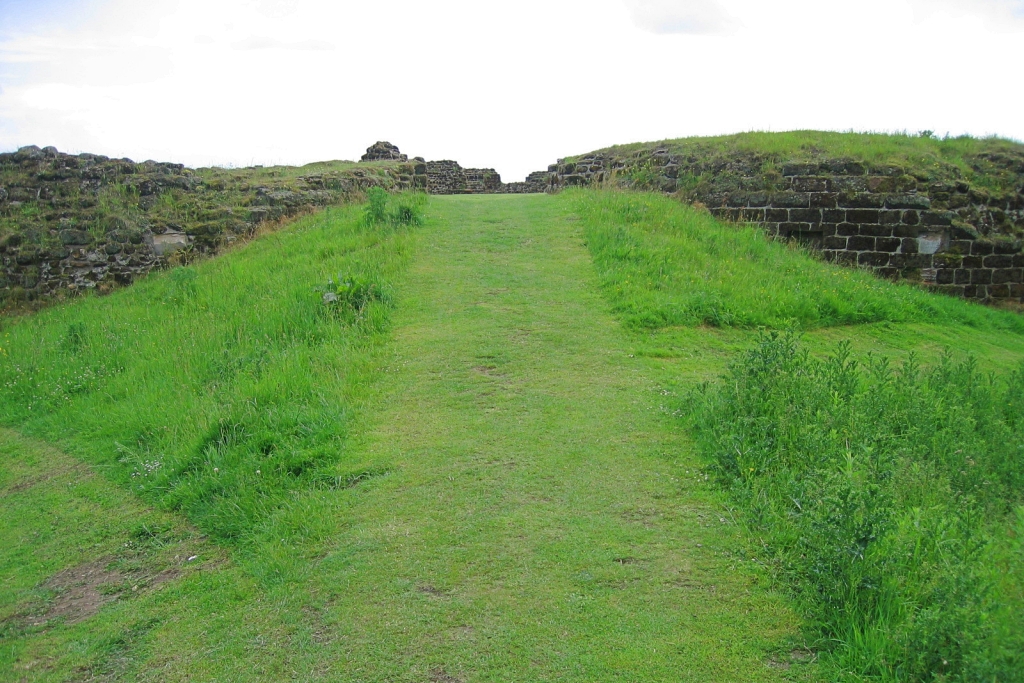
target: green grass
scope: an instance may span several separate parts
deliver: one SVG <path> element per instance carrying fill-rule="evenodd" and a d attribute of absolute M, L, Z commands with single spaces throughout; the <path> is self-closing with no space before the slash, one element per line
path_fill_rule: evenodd
<path fill-rule="evenodd" d="M 802 329 L 875 322 L 906 322 L 940 320 L 982 329 L 1024 332 L 1024 320 L 1020 316 L 929 294 L 910 285 L 896 285 L 877 279 L 867 272 L 820 263 L 802 249 L 775 243 L 753 226 L 726 226 L 709 215 L 657 194 L 576 190 L 564 193 L 583 222 L 589 248 L 617 313 L 628 327 L 654 330 L 669 327 L 707 324 L 722 327 L 790 327 Z"/>
<path fill-rule="evenodd" d="M 387 329 L 388 305 L 375 300 L 356 313 L 327 307 L 317 289 L 340 274 L 374 280 L 384 292 L 407 259 L 408 234 L 388 228 L 362 228 L 357 209 L 333 210 L 299 222 L 286 233 L 269 236 L 229 257 L 162 273 L 108 299 L 94 298 L 9 322 L 2 331 L 0 412 L 3 423 L 56 442 L 109 471 L 112 478 L 161 506 L 180 510 L 207 532 L 222 540 L 243 541 L 284 502 L 287 492 L 297 487 L 333 486 L 367 465 L 344 458 L 346 436 L 357 389 L 368 380 L 375 341 Z"/>
<path fill-rule="evenodd" d="M 655 195 L 581 191 L 564 196 L 581 216 L 587 240 L 608 299 L 675 400 L 677 411 L 717 478 L 739 507 L 752 547 L 791 590 L 808 619 L 805 628 L 825 660 L 824 674 L 833 680 L 1020 680 L 1024 581 L 1022 482 L 1024 339 L 1020 316 L 938 296 L 818 262 L 797 248 L 766 240 L 753 229 L 723 225 L 704 214 Z M 762 336 L 753 326 L 806 330 L 803 345 L 791 336 Z"/>
<path fill-rule="evenodd" d="M 853 680 L 928 680 L 939 673 L 947 680 L 1015 680 L 1024 667 L 1024 604 L 1023 491 L 1024 413 L 1019 396 L 1024 388 L 1024 362 L 1002 382 L 979 372 L 974 361 L 946 358 L 925 372 L 912 356 L 897 367 L 881 356 L 857 362 L 845 345 L 824 361 L 811 359 L 790 336 L 765 336 L 736 363 L 719 388 L 704 388 L 690 399 L 693 429 L 722 482 L 732 489 L 779 571 L 793 584 L 838 678 Z"/>
<path fill-rule="evenodd" d="M 17 375 L 19 390 L 2 394 L 7 424 L 61 446 L 153 505 L 177 509 L 230 551 L 231 561 L 168 586 L 154 604 L 136 602 L 139 626 L 117 602 L 80 625 L 52 624 L 11 634 L 0 679 L 58 680 L 107 672 L 131 680 L 279 680 L 294 675 L 305 680 L 414 681 L 809 680 L 815 665 L 789 656 L 798 644 L 799 623 L 759 568 L 739 561 L 743 541 L 694 459 L 679 458 L 685 443 L 621 330 L 603 303 L 586 249 L 566 206 L 547 196 L 431 198 L 423 227 L 383 236 L 361 227 L 357 210 L 322 214 L 195 269 L 195 277 L 165 274 L 110 297 L 87 300 L 7 324 L 5 380 Z M 388 344 L 372 333 L 324 318 L 315 284 L 361 264 L 379 264 L 392 288 Z M 13 596 L 19 605 L 34 604 L 31 591 L 64 563 L 75 563 L 93 518 L 83 517 L 63 535 L 62 559 L 25 577 Z M 303 457 L 313 452 L 317 467 L 298 476 L 270 474 L 273 486 L 250 498 L 256 471 L 276 457 Z M 17 525 L 32 504 L 46 510 L 45 489 L 27 488 L 21 506 L 0 505 L 4 524 Z M 80 393 L 46 391 L 105 363 L 118 372 L 97 374 Z M 119 444 L 162 466 L 140 482 Z M 0 558 L 36 549 L 30 536 L 0 550 Z M 199 469 L 176 474 L 198 454 L 206 454 Z M 231 487 L 203 494 L 227 473 Z M 136 516 L 139 502 L 128 497 L 123 515 Z M 264 437 L 280 440 L 269 456 L 261 448 Z M 319 472 L 331 472 L 337 485 L 321 486 Z M 113 542 L 130 531 L 115 524 L 109 532 Z M 260 502 L 259 515 L 245 509 L 248 500 Z"/>
<path fill-rule="evenodd" d="M 733 238 L 753 245 L 754 237 L 656 197 L 593 193 L 429 198 L 421 227 L 369 226 L 358 208 L 320 213 L 214 260 L 148 278 L 130 289 L 3 322 L 0 463 L 0 581 L 12 587 L 1 602 L 0 680 L 63 680 L 104 676 L 129 680 L 574 681 L 800 681 L 828 676 L 814 620 L 736 496 L 712 477 L 712 458 L 685 429 L 685 398 L 699 381 L 716 377 L 756 341 L 758 320 L 801 328 L 815 358 L 850 338 L 854 349 L 896 355 L 915 348 L 930 368 L 946 346 L 976 352 L 982 369 L 1004 372 L 1024 359 L 1023 333 L 1012 315 L 853 275 L 845 295 L 866 292 L 877 320 L 823 316 L 817 287 L 839 272 L 783 245 L 761 241 L 750 277 L 800 294 L 777 298 L 767 316 L 742 285 L 744 259 L 728 260 Z M 193 542 L 201 545 L 204 565 L 164 585 L 106 605 L 86 621 L 25 627 L 21 615 L 47 613 L 47 578 L 78 563 L 102 560 L 165 568 Z M 710 327 L 702 315 L 667 317 L 663 311 L 684 310 L 692 287 L 717 294 L 733 317 Z M 151 520 L 160 520 L 165 546 L 131 549 Z M 1013 546 L 1003 544 L 984 567 L 1011 566 Z M 651 223 L 615 218 L 622 206 L 642 207 Z M 1014 596 L 1016 575 L 1004 572 L 998 591 Z M 646 275 L 672 271 L 657 288 Z M 689 277 L 697 262 L 707 277 Z"/>

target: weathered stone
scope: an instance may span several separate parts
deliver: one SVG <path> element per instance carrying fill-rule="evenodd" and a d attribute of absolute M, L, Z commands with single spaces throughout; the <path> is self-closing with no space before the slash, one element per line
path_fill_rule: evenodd
<path fill-rule="evenodd" d="M 848 249 L 851 251 L 867 251 L 874 250 L 875 242 L 875 238 L 861 235 L 850 236 L 848 240 Z"/>
<path fill-rule="evenodd" d="M 379 141 L 368 148 L 366 153 L 361 157 L 361 161 L 365 162 L 372 161 L 408 161 L 407 155 L 401 154 L 397 146 L 385 141 Z"/>
<path fill-rule="evenodd" d="M 61 242 L 66 245 L 87 245 L 92 241 L 90 235 L 86 232 L 78 230 L 68 229 L 64 229 L 59 232 L 58 236 Z"/>
<path fill-rule="evenodd" d="M 928 197 L 920 195 L 905 195 L 891 195 L 886 198 L 885 203 L 886 207 L 890 209 L 907 209 L 926 210 L 931 208 L 931 201 Z"/>
<path fill-rule="evenodd" d="M 810 199 L 808 194 L 802 193 L 785 192 L 776 194 L 771 197 L 771 203 L 773 207 L 782 208 L 809 208 Z"/>

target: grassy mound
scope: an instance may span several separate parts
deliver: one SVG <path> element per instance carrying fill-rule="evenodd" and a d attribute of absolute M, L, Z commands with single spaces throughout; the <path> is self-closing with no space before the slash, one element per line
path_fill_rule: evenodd
<path fill-rule="evenodd" d="M 243 540 L 288 499 L 288 492 L 298 487 L 345 487 L 377 472 L 373 464 L 345 462 L 346 430 L 353 408 L 372 379 L 375 343 L 389 323 L 389 284 L 406 262 L 409 236 L 403 227 L 366 221 L 354 207 L 303 219 L 286 231 L 266 237 L 225 257 L 155 275 L 128 290 L 45 311 L 35 316 L 5 320 L 0 340 L 0 413 L 3 424 L 57 443 L 109 472 L 112 477 L 165 507 L 181 510 L 206 531 L 223 540 Z M 360 282 L 366 297 L 343 296 L 343 282 Z"/>
<path fill-rule="evenodd" d="M 822 263 L 801 249 L 771 241 L 757 228 L 726 225 L 705 213 L 657 194 L 581 191 L 566 193 L 583 222 L 588 245 L 616 311 L 630 327 L 652 329 L 683 325 L 794 327 L 802 329 L 869 322 L 950 321 L 977 327 L 1024 332 L 1024 318 L 929 293 L 908 285 L 895 285 L 863 272 Z"/>

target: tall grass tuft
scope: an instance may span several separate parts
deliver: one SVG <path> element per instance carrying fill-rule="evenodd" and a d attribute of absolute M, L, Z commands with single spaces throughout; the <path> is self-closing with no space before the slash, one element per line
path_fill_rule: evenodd
<path fill-rule="evenodd" d="M 1024 681 L 1024 394 L 1024 365 L 1002 379 L 982 375 L 972 360 L 947 358 L 923 372 L 912 356 L 897 366 L 882 358 L 853 359 L 846 344 L 825 360 L 812 359 L 791 334 L 763 334 L 720 383 L 699 387 L 689 401 L 692 431 L 719 478 L 745 510 L 749 528 L 804 607 L 824 655 L 840 680 L 919 681 Z"/>

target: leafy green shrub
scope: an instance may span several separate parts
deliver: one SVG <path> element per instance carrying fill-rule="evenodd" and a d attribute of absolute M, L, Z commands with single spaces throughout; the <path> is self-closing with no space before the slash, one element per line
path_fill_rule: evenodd
<path fill-rule="evenodd" d="M 972 360 L 955 361 L 948 357 L 926 372 L 911 357 L 897 368 L 881 357 L 856 362 L 845 344 L 828 360 L 813 360 L 792 336 L 774 333 L 762 336 L 718 386 L 704 385 L 695 392 L 691 413 L 693 431 L 717 474 L 747 512 L 749 522 L 806 609 L 829 660 L 840 675 L 889 681 L 1019 681 L 1024 670 L 1024 611 L 1006 608 L 1020 603 L 1024 572 L 1020 536 L 1024 523 L 1024 366 L 1001 382 L 982 375 Z"/>

